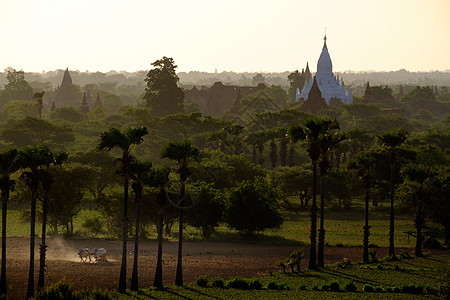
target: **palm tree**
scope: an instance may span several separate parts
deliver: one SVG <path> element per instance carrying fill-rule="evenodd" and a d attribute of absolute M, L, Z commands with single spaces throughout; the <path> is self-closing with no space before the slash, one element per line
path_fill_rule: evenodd
<path fill-rule="evenodd" d="M 183 286 L 182 265 L 182 252 L 183 230 L 183 213 L 184 209 L 185 187 L 185 183 L 187 179 L 191 173 L 189 166 L 189 162 L 193 159 L 198 159 L 200 155 L 198 148 L 192 146 L 190 140 L 185 140 L 180 142 L 170 142 L 162 149 L 161 153 L 161 157 L 170 159 L 177 162 L 178 166 L 177 172 L 180 176 L 181 190 L 180 194 L 181 198 L 179 205 L 180 210 L 179 221 L 179 233 L 178 254 L 178 258 L 175 284 L 178 286 Z"/>
<path fill-rule="evenodd" d="M 251 145 L 253 150 L 252 149 L 253 159 L 252 161 L 254 164 L 258 163 L 262 166 L 263 166 L 264 160 L 263 155 L 264 145 L 267 141 L 267 136 L 265 132 L 263 131 L 256 131 L 251 133 L 246 137 L 244 141 L 247 145 Z M 259 154 L 259 155 L 258 159 L 257 157 L 257 150 Z"/>
<path fill-rule="evenodd" d="M 425 185 L 432 179 L 434 175 L 429 166 L 424 165 L 420 164 L 411 164 L 405 169 L 404 173 L 408 179 L 410 181 L 414 184 L 415 188 L 416 208 L 416 213 L 414 222 L 416 227 L 417 233 L 416 245 L 415 250 L 415 255 L 418 257 L 423 257 L 422 248 L 422 240 L 423 242 L 422 229 L 425 222 L 423 214 L 423 203 L 425 194 L 424 191 Z"/>
<path fill-rule="evenodd" d="M 145 127 L 136 128 L 130 127 L 122 131 L 116 128 L 111 128 L 101 134 L 98 149 L 110 151 L 114 148 L 119 148 L 122 152 L 122 157 L 115 159 L 115 164 L 120 162 L 121 166 L 120 172 L 122 176 L 123 180 L 124 195 L 123 206 L 122 250 L 122 260 L 119 281 L 119 293 L 126 293 L 126 267 L 127 245 L 128 223 L 128 191 L 130 168 L 131 163 L 136 159 L 131 153 L 133 147 L 143 142 L 143 136 L 149 133 Z"/>
<path fill-rule="evenodd" d="M 15 181 L 11 179 L 11 175 L 18 170 L 17 157 L 18 151 L 14 149 L 4 151 L 0 152 L 0 188 L 1 192 L 2 212 L 2 242 L 1 265 L 0 294 L 1 295 L 6 295 L 7 291 L 6 280 L 6 231 L 7 221 L 6 223 L 7 215 L 7 204 L 9 197 L 10 192 L 14 190 Z"/>
<path fill-rule="evenodd" d="M 324 250 L 325 240 L 324 217 L 324 210 L 325 202 L 324 204 L 325 186 L 325 178 L 328 174 L 331 167 L 331 164 L 329 156 L 332 150 L 336 149 L 336 148 L 346 137 L 337 133 L 330 131 L 333 129 L 339 129 L 339 125 L 336 120 L 336 122 L 327 122 L 330 128 L 324 128 L 325 134 L 320 137 L 320 157 L 318 162 L 319 172 L 321 179 L 321 192 L 320 215 L 319 242 L 318 245 L 318 267 L 324 267 Z"/>
<path fill-rule="evenodd" d="M 371 180 L 372 172 L 375 167 L 375 157 L 371 153 L 365 152 L 359 152 L 354 158 L 348 165 L 349 170 L 355 170 L 357 175 L 363 182 L 363 186 L 365 190 L 365 223 L 363 229 L 364 229 L 363 250 L 363 262 L 369 263 L 368 247 L 369 241 L 369 231 L 371 227 L 368 225 L 369 217 L 369 193 L 371 186 Z"/>
<path fill-rule="evenodd" d="M 316 254 L 317 214 L 316 192 L 317 188 L 316 182 L 317 180 L 317 162 L 320 156 L 321 151 L 320 144 L 320 137 L 333 128 L 330 124 L 334 122 L 330 119 L 320 119 L 308 118 L 303 121 L 303 126 L 295 125 L 290 127 L 288 134 L 292 142 L 296 143 L 298 140 L 306 140 L 306 148 L 308 155 L 312 161 L 313 175 L 313 199 L 310 211 L 311 228 L 310 243 L 310 251 L 309 264 L 308 268 L 313 270 L 317 269 Z"/>
<path fill-rule="evenodd" d="M 50 164 L 55 164 L 59 165 L 63 163 L 68 158 L 68 154 L 63 152 L 56 155 L 49 151 L 45 153 L 46 156 L 45 163 L 40 171 L 40 180 L 42 184 L 43 189 L 42 206 L 43 211 L 42 220 L 42 232 L 40 248 L 40 264 L 38 280 L 38 292 L 44 288 L 45 275 L 44 277 L 45 270 L 46 248 L 46 230 L 48 207 L 48 195 L 50 191 L 53 180 L 52 175 L 50 171 Z"/>
<path fill-rule="evenodd" d="M 20 177 L 31 191 L 31 214 L 30 223 L 31 227 L 30 234 L 30 257 L 29 274 L 26 298 L 28 299 L 34 297 L 34 259 L 35 237 L 36 204 L 36 200 L 38 196 L 39 183 L 42 175 L 41 168 L 51 163 L 52 159 L 51 151 L 45 146 L 41 146 L 39 147 L 26 148 L 18 153 L 18 160 L 19 166 L 24 169 Z"/>
<path fill-rule="evenodd" d="M 381 145 L 385 147 L 388 152 L 390 156 L 390 166 L 391 170 L 390 187 L 391 191 L 390 196 L 390 216 L 389 239 L 389 254 L 394 260 L 396 257 L 395 255 L 394 238 L 394 191 L 395 173 L 396 161 L 398 149 L 406 140 L 408 136 L 407 132 L 401 129 L 393 131 L 389 131 L 383 134 L 378 136 L 379 141 Z"/>
<path fill-rule="evenodd" d="M 166 190 L 169 183 L 169 179 L 170 169 L 166 167 L 161 168 L 157 168 L 151 169 L 150 173 L 147 180 L 146 184 L 152 187 L 156 188 L 156 203 L 158 210 L 158 224 L 157 228 L 158 232 L 158 248 L 157 263 L 154 281 L 154 286 L 159 289 L 163 289 L 162 276 L 162 251 L 163 229 L 164 211 L 164 207 L 167 203 L 167 197 Z"/>
<path fill-rule="evenodd" d="M 131 285 L 131 291 L 138 291 L 138 256 L 139 236 L 140 216 L 140 212 L 142 200 L 142 194 L 144 183 L 152 166 L 152 162 L 144 162 L 134 161 L 130 167 L 130 176 L 132 180 L 131 186 L 132 190 L 135 195 L 136 212 L 135 223 L 135 237 L 134 258 L 132 274 Z"/>

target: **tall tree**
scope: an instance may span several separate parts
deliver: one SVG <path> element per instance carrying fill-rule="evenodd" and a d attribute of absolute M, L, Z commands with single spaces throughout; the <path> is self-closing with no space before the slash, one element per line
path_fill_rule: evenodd
<path fill-rule="evenodd" d="M 167 204 L 167 187 L 169 183 L 169 179 L 170 169 L 166 167 L 160 168 L 152 168 L 147 179 L 146 184 L 156 189 L 156 204 L 158 211 L 158 224 L 157 228 L 158 232 L 157 234 L 158 238 L 158 247 L 157 262 L 154 281 L 153 285 L 159 289 L 163 289 L 162 274 L 162 250 L 163 230 L 164 212 L 164 208 Z"/>
<path fill-rule="evenodd" d="M 399 129 L 394 131 L 390 131 L 378 136 L 379 141 L 385 148 L 388 152 L 390 156 L 390 166 L 391 170 L 390 187 L 390 216 L 389 239 L 389 254 L 392 258 L 396 258 L 395 254 L 394 239 L 394 209 L 395 179 L 395 175 L 396 161 L 398 153 L 398 149 L 406 140 L 408 136 L 407 132 L 401 129 Z"/>
<path fill-rule="evenodd" d="M 325 202 L 324 204 L 325 194 L 325 178 L 328 174 L 331 167 L 330 155 L 331 151 L 335 149 L 341 142 L 341 141 L 346 139 L 346 137 L 331 130 L 339 130 L 339 125 L 337 121 L 330 122 L 324 119 L 324 123 L 329 127 L 324 127 L 324 131 L 319 141 L 320 145 L 320 157 L 318 162 L 319 172 L 321 179 L 321 192 L 320 215 L 319 241 L 318 246 L 318 267 L 324 267 L 324 252 L 325 240 L 324 217 L 324 210 Z"/>
<path fill-rule="evenodd" d="M 1 265 L 0 294 L 1 295 L 7 295 L 6 276 L 6 244 L 7 208 L 7 204 L 9 197 L 10 192 L 14 190 L 15 181 L 11 179 L 11 175 L 18 170 L 17 156 L 18 152 L 16 149 L 12 149 L 0 152 L 0 188 L 1 192 L 2 212 L 2 242 Z"/>
<path fill-rule="evenodd" d="M 4 87 L 4 92 L 7 98 L 7 102 L 14 100 L 27 100 L 31 99 L 33 93 L 33 89 L 25 79 L 25 74 L 23 70 L 18 71 L 14 69 L 12 71 L 8 71 L 6 77 L 8 83 Z"/>
<path fill-rule="evenodd" d="M 313 270 L 317 269 L 316 252 L 317 219 L 317 205 L 316 201 L 317 187 L 317 162 L 320 156 L 321 151 L 320 142 L 320 137 L 328 131 L 334 128 L 330 124 L 334 122 L 330 118 L 322 119 L 308 118 L 303 121 L 303 126 L 297 125 L 291 126 L 288 133 L 293 143 L 302 140 L 306 140 L 306 148 L 308 155 L 312 161 L 313 177 L 313 199 L 310 211 L 311 228 L 310 243 L 311 241 L 310 250 L 309 264 L 308 268 Z"/>
<path fill-rule="evenodd" d="M 363 182 L 363 186 L 365 190 L 365 223 L 363 228 L 364 232 L 363 245 L 363 262 L 369 263 L 368 245 L 369 243 L 369 231 L 371 227 L 369 225 L 369 193 L 371 186 L 371 182 L 372 172 L 375 166 L 375 157 L 372 156 L 371 153 L 361 152 L 360 151 L 348 165 L 349 170 L 355 170 L 356 174 Z"/>
<path fill-rule="evenodd" d="M 416 199 L 416 212 L 414 222 L 416 227 L 417 235 L 416 240 L 415 255 L 418 257 L 423 257 L 422 248 L 423 235 L 422 234 L 422 229 L 425 223 L 425 219 L 423 213 L 424 202 L 425 194 L 425 185 L 432 179 L 434 175 L 429 165 L 415 164 L 410 164 L 403 172 L 406 176 L 409 181 L 413 184 L 414 188 L 414 196 Z"/>
<path fill-rule="evenodd" d="M 45 91 L 41 92 L 35 92 L 32 97 L 34 99 L 36 99 L 36 103 L 35 106 L 36 110 L 39 115 L 39 119 L 41 119 L 43 106 L 43 97 L 45 93 Z"/>
<path fill-rule="evenodd" d="M 142 195 L 144 183 L 149 173 L 152 166 L 152 162 L 144 162 L 134 161 L 130 167 L 130 174 L 132 181 L 131 185 L 133 193 L 135 194 L 134 202 L 136 206 L 135 229 L 135 237 L 134 258 L 132 274 L 131 285 L 131 290 L 136 291 L 138 290 L 138 260 L 139 238 L 140 216 L 141 207 L 142 199 Z"/>
<path fill-rule="evenodd" d="M 148 134 L 146 127 L 135 128 L 133 127 L 129 127 L 122 131 L 116 128 L 111 128 L 101 134 L 98 149 L 109 151 L 116 147 L 122 151 L 122 156 L 116 159 L 114 163 L 119 163 L 121 166 L 120 172 L 123 179 L 123 187 L 124 191 L 123 196 L 123 214 L 122 243 L 123 241 L 122 250 L 122 260 L 119 281 L 119 293 L 126 293 L 126 268 L 127 246 L 128 224 L 128 191 L 129 185 L 130 165 L 136 159 L 131 153 L 133 147 L 142 143 L 144 135 Z"/>
<path fill-rule="evenodd" d="M 46 146 L 27 148 L 19 152 L 18 158 L 18 162 L 23 171 L 20 177 L 25 183 L 31 192 L 31 210 L 30 227 L 31 225 L 30 234 L 30 259 L 29 272 L 28 285 L 26 297 L 28 299 L 34 297 L 34 258 L 35 236 L 36 205 L 36 201 L 38 196 L 38 191 L 40 180 L 42 175 L 41 170 L 42 167 L 51 163 L 52 159 L 51 151 Z"/>
<path fill-rule="evenodd" d="M 184 140 L 180 142 L 170 142 L 161 150 L 161 157 L 170 159 L 177 162 L 177 172 L 180 177 L 180 181 L 181 189 L 180 194 L 181 198 L 179 204 L 180 213 L 179 218 L 179 234 L 177 267 L 175 284 L 178 286 L 183 286 L 182 263 L 182 255 L 183 233 L 183 220 L 185 193 L 185 183 L 191 173 L 189 165 L 190 161 L 195 159 L 199 159 L 200 155 L 198 148 L 192 146 L 190 140 Z"/>
<path fill-rule="evenodd" d="M 182 88 L 178 87 L 179 78 L 175 71 L 177 67 L 174 63 L 173 58 L 169 58 L 164 56 L 164 57 L 152 63 L 153 69 L 150 70 L 144 80 L 147 86 L 144 98 L 151 109 L 151 114 L 159 117 L 177 113 L 183 111 L 183 105 L 184 93 Z"/>
<path fill-rule="evenodd" d="M 47 224 L 48 204 L 48 200 L 51 187 L 53 181 L 53 177 L 50 171 L 50 165 L 55 164 L 59 165 L 68 158 L 68 154 L 63 152 L 58 154 L 55 154 L 50 151 L 47 151 L 46 156 L 45 163 L 40 170 L 41 174 L 40 179 L 43 188 L 42 207 L 42 231 L 40 249 L 40 264 L 38 280 L 38 292 L 44 288 L 45 275 L 44 277 L 45 270 L 46 248 L 47 248 L 46 241 L 46 228 Z"/>

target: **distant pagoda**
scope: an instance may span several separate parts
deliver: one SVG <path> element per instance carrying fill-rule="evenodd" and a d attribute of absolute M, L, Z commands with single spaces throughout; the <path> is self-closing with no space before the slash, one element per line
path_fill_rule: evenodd
<path fill-rule="evenodd" d="M 60 86 L 56 89 L 54 98 L 54 102 L 56 107 L 69 106 L 77 106 L 79 102 L 78 101 L 77 99 L 75 87 L 72 82 L 72 79 L 67 68 L 64 73 L 62 81 Z"/>
<path fill-rule="evenodd" d="M 84 114 L 86 119 L 87 119 L 87 114 L 89 111 L 89 107 L 86 97 L 86 93 L 84 93 L 82 101 L 80 108 L 81 112 Z"/>

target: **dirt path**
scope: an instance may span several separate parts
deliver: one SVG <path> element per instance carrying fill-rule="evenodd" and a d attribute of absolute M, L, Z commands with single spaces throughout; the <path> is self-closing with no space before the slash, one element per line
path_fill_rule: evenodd
<path fill-rule="evenodd" d="M 64 279 L 69 283 L 77 288 L 87 288 L 116 289 L 118 285 L 122 245 L 120 241 L 89 240 L 66 240 L 55 238 L 48 238 L 48 245 L 46 286 Z M 277 270 L 277 263 L 299 247 L 294 246 L 276 245 L 243 244 L 220 242 L 185 242 L 183 264 L 185 282 L 191 282 L 201 275 L 206 275 L 210 277 L 220 277 L 225 279 L 237 276 L 247 277 L 267 274 L 269 270 Z M 25 297 L 27 283 L 29 262 L 29 240 L 25 238 L 7 238 L 7 271 L 8 285 L 11 289 L 7 298 L 18 299 Z M 141 287 L 148 287 L 152 285 L 155 271 L 157 245 L 155 241 L 145 241 L 140 243 L 139 270 L 139 283 Z M 164 254 L 163 279 L 165 284 L 172 285 L 175 279 L 177 252 L 177 242 L 164 242 L 163 247 Z M 362 249 L 357 247 L 327 247 L 325 251 L 325 264 L 341 261 L 346 257 L 353 261 L 361 261 Z M 76 249 L 85 247 L 90 248 L 104 247 L 108 252 L 108 262 L 90 263 L 82 263 L 77 255 Z M 128 245 L 127 276 L 131 277 L 134 245 L 131 241 Z M 35 258 L 35 277 L 36 283 L 39 269 L 39 251 L 36 247 Z M 381 248 L 376 255 L 381 258 L 387 255 L 387 249 Z M 308 267 L 306 258 L 302 263 L 302 268 Z M 307 249 L 304 250 L 307 258 Z"/>

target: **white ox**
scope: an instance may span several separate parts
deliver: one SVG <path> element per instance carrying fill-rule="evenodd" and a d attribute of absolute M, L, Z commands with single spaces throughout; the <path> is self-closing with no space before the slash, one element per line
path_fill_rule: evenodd
<path fill-rule="evenodd" d="M 92 251 L 92 253 L 96 261 L 107 261 L 106 257 L 107 253 L 106 249 L 104 248 L 96 248 L 96 249 Z"/>
<path fill-rule="evenodd" d="M 79 256 L 81 261 L 86 262 L 87 262 L 88 257 L 90 262 L 91 260 L 91 255 L 93 254 L 89 248 L 82 248 L 77 250 L 78 256 Z"/>

